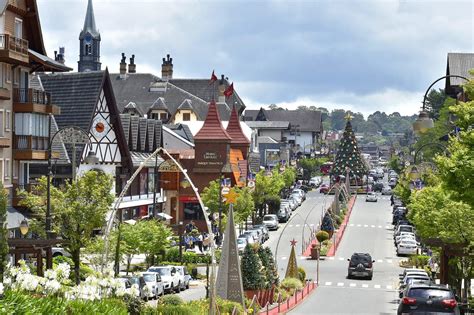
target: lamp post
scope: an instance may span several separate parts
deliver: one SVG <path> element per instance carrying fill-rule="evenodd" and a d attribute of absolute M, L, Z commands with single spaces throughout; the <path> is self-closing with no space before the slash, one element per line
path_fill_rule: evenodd
<path fill-rule="evenodd" d="M 29 227 L 28 223 L 26 219 L 23 219 L 20 224 L 19 226 L 20 232 L 23 237 L 28 233 Z"/>
<path fill-rule="evenodd" d="M 413 124 L 413 129 L 415 133 L 419 135 L 425 133 L 429 129 L 434 127 L 433 119 L 429 118 L 429 114 L 426 110 L 426 102 L 428 94 L 432 87 L 439 81 L 444 79 L 453 77 L 458 78 L 469 81 L 466 77 L 458 75 L 447 75 L 442 77 L 441 77 L 434 81 L 427 89 L 424 95 L 423 100 L 422 108 L 417 119 Z"/>

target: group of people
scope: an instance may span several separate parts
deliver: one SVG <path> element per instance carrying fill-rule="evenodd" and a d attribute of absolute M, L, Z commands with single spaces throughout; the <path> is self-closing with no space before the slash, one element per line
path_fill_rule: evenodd
<path fill-rule="evenodd" d="M 211 240 L 209 234 L 205 232 L 201 232 L 200 233 L 193 220 L 185 226 L 185 233 L 183 237 L 183 242 L 186 250 L 190 249 L 195 250 L 197 245 L 200 252 L 203 253 L 208 250 Z"/>

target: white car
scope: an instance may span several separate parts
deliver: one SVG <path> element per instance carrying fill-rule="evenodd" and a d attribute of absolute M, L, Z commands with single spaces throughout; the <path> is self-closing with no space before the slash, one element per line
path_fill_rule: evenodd
<path fill-rule="evenodd" d="M 242 254 L 244 251 L 246 246 L 249 242 L 248 241 L 250 238 L 253 242 L 253 237 L 249 237 L 249 238 L 242 236 L 237 238 L 237 248 L 240 254 Z"/>
<path fill-rule="evenodd" d="M 368 202 L 377 202 L 378 200 L 377 196 L 375 192 L 368 192 L 366 196 L 366 197 L 365 201 Z"/>
<path fill-rule="evenodd" d="M 298 204 L 300 207 L 303 201 L 303 199 L 299 193 L 292 193 L 291 196 L 291 198 L 295 199 L 295 200 Z"/>
<path fill-rule="evenodd" d="M 293 189 L 292 194 L 298 193 L 303 201 L 306 199 L 306 193 L 301 189 Z"/>
<path fill-rule="evenodd" d="M 169 266 L 153 266 L 148 269 L 147 272 L 151 272 L 158 273 L 161 277 L 165 291 L 170 292 L 174 291 L 175 292 L 179 292 L 180 290 L 181 282 L 180 284 L 180 279 L 175 267 L 173 266 L 167 265 Z"/>
<path fill-rule="evenodd" d="M 392 195 L 393 192 L 392 191 L 391 187 L 388 186 L 384 186 L 382 189 L 382 195 Z"/>
<path fill-rule="evenodd" d="M 401 239 L 408 238 L 410 238 L 416 240 L 416 236 L 415 235 L 413 232 L 401 232 L 397 237 L 396 235 L 395 242 L 398 243 L 399 243 Z"/>
<path fill-rule="evenodd" d="M 277 216 L 273 214 L 268 214 L 270 215 L 265 215 L 263 218 L 263 224 L 270 230 L 278 230 L 279 226 L 278 218 Z"/>
<path fill-rule="evenodd" d="M 189 289 L 189 285 L 191 278 L 191 277 L 186 267 L 184 266 L 175 266 L 180 278 L 181 287 L 180 289 L 182 290 Z"/>
<path fill-rule="evenodd" d="M 164 289 L 162 280 L 160 274 L 153 272 L 143 272 L 142 275 L 148 288 L 148 294 L 147 298 L 152 298 L 157 299 L 159 295 L 160 296 L 164 296 Z"/>
<path fill-rule="evenodd" d="M 412 255 L 417 254 L 418 249 L 418 245 L 416 241 L 414 240 L 405 240 L 407 239 L 403 240 L 397 245 L 397 255 Z"/>
<path fill-rule="evenodd" d="M 314 177 L 310 179 L 309 184 L 311 186 L 316 187 L 320 185 L 321 183 L 321 178 L 319 177 Z"/>

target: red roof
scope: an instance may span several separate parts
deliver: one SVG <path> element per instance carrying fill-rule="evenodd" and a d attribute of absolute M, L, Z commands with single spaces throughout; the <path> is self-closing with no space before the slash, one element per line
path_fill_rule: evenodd
<path fill-rule="evenodd" d="M 216 104 L 213 99 L 209 104 L 208 113 L 206 118 L 202 127 L 199 131 L 194 137 L 194 139 L 198 139 L 219 140 L 219 139 L 226 140 L 231 140 L 231 137 L 223 127 L 221 121 L 219 114 L 217 110 Z"/>
<path fill-rule="evenodd" d="M 248 139 L 244 134 L 241 127 L 236 108 L 234 105 L 230 116 L 228 125 L 226 130 L 227 132 L 231 137 L 232 138 L 231 143 L 246 144 L 250 144 L 250 141 Z"/>

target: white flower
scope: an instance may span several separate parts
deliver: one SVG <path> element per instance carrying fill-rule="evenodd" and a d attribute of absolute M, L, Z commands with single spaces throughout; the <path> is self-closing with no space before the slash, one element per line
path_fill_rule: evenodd
<path fill-rule="evenodd" d="M 45 278 L 52 280 L 55 280 L 57 278 L 57 274 L 55 270 L 53 270 L 49 269 L 45 271 Z"/>
<path fill-rule="evenodd" d="M 4 277 L 3 283 L 6 287 L 10 287 L 12 283 L 12 281 L 10 277 Z"/>
<path fill-rule="evenodd" d="M 45 290 L 49 293 L 53 294 L 57 292 L 61 288 L 61 284 L 56 280 L 50 280 L 49 282 L 48 280 L 44 286 Z"/>
<path fill-rule="evenodd" d="M 0 282 L 0 295 L 3 295 L 4 291 L 4 287 L 3 283 Z"/>
<path fill-rule="evenodd" d="M 123 297 L 127 292 L 125 288 L 124 287 L 120 287 L 116 289 L 115 295 L 118 297 Z"/>
<path fill-rule="evenodd" d="M 69 278 L 70 272 L 70 268 L 69 264 L 65 263 L 60 263 L 55 269 L 56 275 L 56 279 L 61 282 L 63 282 Z"/>
<path fill-rule="evenodd" d="M 39 283 L 39 277 L 28 274 L 19 274 L 17 277 L 17 282 L 18 280 L 21 289 L 28 291 L 36 291 L 38 287 Z"/>
<path fill-rule="evenodd" d="M 138 284 L 133 284 L 129 290 L 129 294 L 134 297 L 139 297 L 140 293 L 139 287 Z"/>

